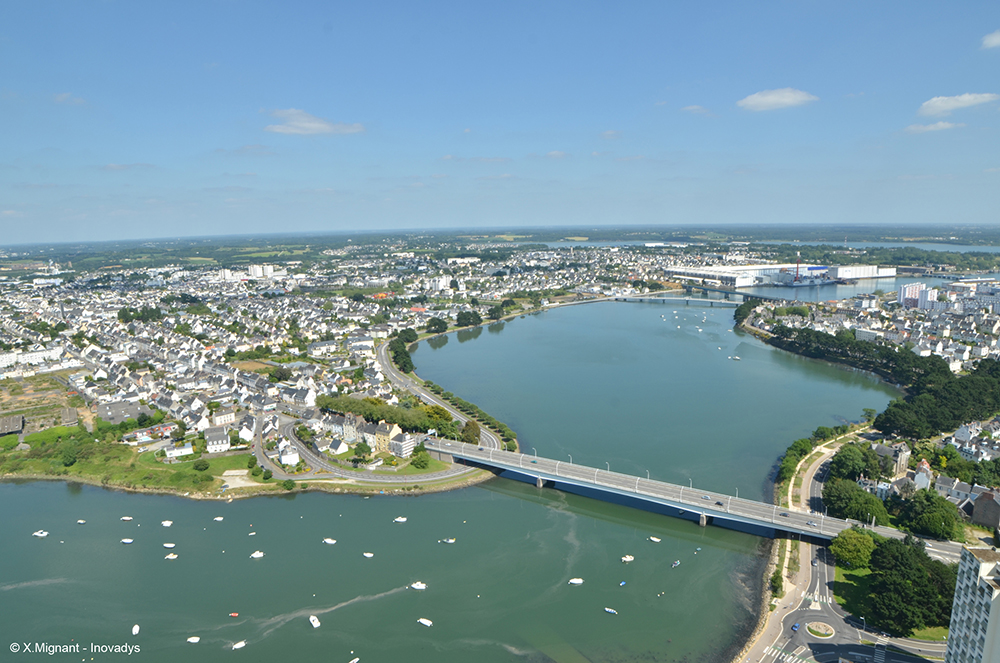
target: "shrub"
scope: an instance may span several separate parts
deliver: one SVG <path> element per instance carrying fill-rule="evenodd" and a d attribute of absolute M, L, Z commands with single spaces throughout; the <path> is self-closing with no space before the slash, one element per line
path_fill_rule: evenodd
<path fill-rule="evenodd" d="M 197 471 L 202 472 L 208 470 L 209 466 L 209 462 L 204 459 L 200 459 L 193 462 L 192 468 Z"/>

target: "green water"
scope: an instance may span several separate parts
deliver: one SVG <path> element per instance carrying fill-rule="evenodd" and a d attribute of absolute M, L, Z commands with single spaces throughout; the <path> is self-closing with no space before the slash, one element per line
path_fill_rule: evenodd
<path fill-rule="evenodd" d="M 56 654 L 53 659 L 176 661 L 254 660 L 391 661 L 720 661 L 745 635 L 754 622 L 765 543 L 763 539 L 503 480 L 464 490 L 417 497 L 363 497 L 310 494 L 219 503 L 120 493 L 50 481 L 0 485 L 0 651 L 15 642 L 134 644 L 142 650 L 135 654 Z M 670 307 L 607 304 L 553 310 L 449 341 L 435 351 L 423 343 L 414 356 L 420 372 L 505 420 L 542 454 L 629 471 L 720 490 L 740 489 L 741 496 L 760 496 L 774 458 L 793 438 L 843 417 L 856 419 L 863 407 L 881 408 L 894 393 L 869 376 L 789 356 L 729 331 L 731 310 L 685 310 L 675 322 Z M 176 543 L 177 560 L 164 560 L 167 541 Z M 405 588 L 416 579 L 429 585 L 423 592 Z M 45 540 L 30 536 L 39 527 L 51 532 Z M 317 630 L 307 622 L 311 613 L 323 622 Z M 570 577 L 584 577 L 583 586 L 568 586 Z M 235 653 L 230 646 L 241 639 L 248 645 Z M 262 560 L 248 558 L 258 548 L 267 554 Z M 422 617 L 434 621 L 429 629 L 415 622 Z M 628 566 L 619 561 L 627 553 L 636 557 Z"/>

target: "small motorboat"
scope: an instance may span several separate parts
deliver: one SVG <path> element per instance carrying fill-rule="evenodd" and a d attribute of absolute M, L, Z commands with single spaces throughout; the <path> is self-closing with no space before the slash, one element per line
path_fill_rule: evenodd
<path fill-rule="evenodd" d="M 133 517 L 129 516 L 123 516 L 119 519 L 122 521 L 126 521 L 126 522 L 134 520 L 133 519 Z"/>
<path fill-rule="evenodd" d="M 426 584 L 420 581 L 416 581 L 410 585 L 411 588 L 417 590 L 425 590 L 427 586 Z"/>
<path fill-rule="evenodd" d="M 266 555 L 262 551 L 256 550 L 250 556 L 251 559 L 258 559 L 263 557 Z"/>
<path fill-rule="evenodd" d="M 407 518 L 402 516 L 400 516 L 395 518 L 393 522 L 398 523 L 403 523 L 407 522 Z"/>
<path fill-rule="evenodd" d="M 77 524 L 79 524 L 81 525 L 86 523 L 86 520 L 80 519 L 78 521 L 77 519 Z"/>
<path fill-rule="evenodd" d="M 32 536 L 36 537 L 41 538 L 47 537 L 49 533 L 47 531 L 43 530 L 40 529 L 32 534 Z"/>
<path fill-rule="evenodd" d="M 680 560 L 675 560 L 672 564 L 671 568 L 675 568 L 681 564 Z"/>
<path fill-rule="evenodd" d="M 424 618 L 418 618 L 417 622 L 427 627 L 433 626 L 433 622 L 431 620 Z"/>
<path fill-rule="evenodd" d="M 605 607 L 604 609 L 606 613 L 618 615 L 616 614 L 618 614 L 617 610 L 614 609 L 609 607 Z"/>
<path fill-rule="evenodd" d="M 214 518 L 214 521 L 219 522 L 223 521 L 224 519 L 224 517 L 220 516 L 218 516 Z"/>
<path fill-rule="evenodd" d="M 371 558 L 375 555 L 373 553 L 369 552 L 365 552 L 364 551 L 363 556 L 367 558 Z"/>
<path fill-rule="evenodd" d="M 731 358 L 736 361 L 740 361 L 740 357 L 735 355 Z"/>
<path fill-rule="evenodd" d="M 132 634 L 133 636 L 138 634 L 140 630 L 140 626 L 136 623 L 132 628 Z"/>
<path fill-rule="evenodd" d="M 169 520 L 165 520 L 160 523 L 164 527 L 170 527 L 173 523 L 173 521 Z"/>
<path fill-rule="evenodd" d="M 231 612 L 233 613 L 229 613 L 229 616 L 234 618 L 239 616 L 239 613 L 235 612 Z"/>
<path fill-rule="evenodd" d="M 234 650 L 241 649 L 246 646 L 246 642 L 247 641 L 243 640 L 233 644 L 232 649 Z"/>
<path fill-rule="evenodd" d="M 188 638 L 187 637 L 187 642 L 192 644 L 197 643 L 201 640 L 199 636 L 193 636 Z"/>
<path fill-rule="evenodd" d="M 319 619 L 314 615 L 310 615 L 309 617 L 309 621 L 313 627 L 314 628 L 316 628 L 320 627 L 321 623 Z"/>
<path fill-rule="evenodd" d="M 168 553 L 165 557 L 166 560 L 173 560 L 178 558 L 178 555 L 175 553 Z"/>
<path fill-rule="evenodd" d="M 133 543 L 133 539 L 129 538 L 125 538 L 121 539 L 121 541 L 122 544 L 131 544 Z"/>
<path fill-rule="evenodd" d="M 661 542 L 661 540 L 659 537 L 651 536 L 650 536 L 648 540 L 652 542 L 657 543 Z"/>
<path fill-rule="evenodd" d="M 255 536 L 256 534 L 256 532 L 252 532 L 248 533 L 248 536 Z"/>
<path fill-rule="evenodd" d="M 172 543 L 165 543 L 164 542 L 163 547 L 167 549 L 172 549 L 174 548 L 176 544 Z"/>
<path fill-rule="evenodd" d="M 336 544 L 336 540 L 332 538 L 328 537 L 323 539 L 323 543 L 328 545 L 332 545 Z"/>
<path fill-rule="evenodd" d="M 624 563 L 629 563 L 633 561 L 634 561 L 634 556 L 630 555 L 627 554 L 620 559 Z"/>
<path fill-rule="evenodd" d="M 440 541 L 446 544 L 453 544 L 457 541 L 456 540 L 455 538 L 447 538 Z"/>
<path fill-rule="evenodd" d="M 620 584 L 620 586 L 624 586 L 626 585 L 626 581 L 621 581 Z"/>
<path fill-rule="evenodd" d="M 568 584 L 573 585 L 582 585 L 585 581 L 581 578 L 571 578 L 568 582 Z"/>

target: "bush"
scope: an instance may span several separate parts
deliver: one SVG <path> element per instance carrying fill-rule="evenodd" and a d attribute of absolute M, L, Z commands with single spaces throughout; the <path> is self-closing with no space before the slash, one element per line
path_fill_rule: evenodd
<path fill-rule="evenodd" d="M 209 462 L 204 459 L 200 459 L 193 462 L 192 468 L 197 471 L 202 472 L 208 470 L 209 466 Z"/>
<path fill-rule="evenodd" d="M 247 468 L 252 469 L 256 468 L 258 463 L 257 459 L 254 455 L 250 455 L 247 462 Z"/>
<path fill-rule="evenodd" d="M 251 475 L 257 477 L 255 476 L 260 476 L 263 472 L 263 470 L 259 465 L 254 467 L 251 471 Z"/>
<path fill-rule="evenodd" d="M 282 487 L 287 491 L 292 491 L 295 487 L 295 483 L 292 479 L 287 479 L 282 482 Z"/>
<path fill-rule="evenodd" d="M 263 472 L 263 481 L 267 481 L 271 479 L 273 475 L 272 471 L 269 469 L 265 469 Z"/>

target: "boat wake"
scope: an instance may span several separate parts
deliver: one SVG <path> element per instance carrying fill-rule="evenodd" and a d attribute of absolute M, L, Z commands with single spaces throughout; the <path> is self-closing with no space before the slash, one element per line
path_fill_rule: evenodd
<path fill-rule="evenodd" d="M 0 591 L 8 591 L 18 589 L 58 584 L 69 582 L 68 578 L 51 578 L 49 579 L 45 579 L 0 585 Z"/>
<path fill-rule="evenodd" d="M 258 621 L 261 631 L 259 639 L 265 638 L 289 622 L 299 619 L 306 619 L 311 615 L 319 616 L 354 604 L 368 602 L 384 598 L 405 591 L 407 586 L 395 588 L 375 595 L 363 595 L 326 608 L 305 608 Z"/>

